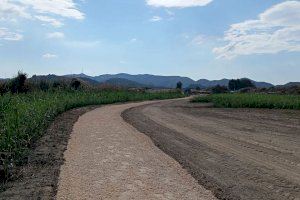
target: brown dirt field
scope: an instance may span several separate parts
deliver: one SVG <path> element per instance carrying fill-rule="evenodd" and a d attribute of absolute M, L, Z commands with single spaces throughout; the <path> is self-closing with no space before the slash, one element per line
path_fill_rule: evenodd
<path fill-rule="evenodd" d="M 150 137 L 159 148 L 179 162 L 183 167 L 187 169 L 198 182 L 213 192 L 220 199 L 286 200 L 295 199 L 300 200 L 300 111 L 286 110 L 252 109 L 232 109 L 212 108 L 206 104 L 193 104 L 184 99 L 174 101 L 168 101 L 132 108 L 121 114 L 126 121 Z"/>
<path fill-rule="evenodd" d="M 50 126 L 44 136 L 35 143 L 29 155 L 27 164 L 19 168 L 17 173 L 4 187 L 5 191 L 0 193 L 0 199 L 7 200 L 16 200 L 22 199 L 31 200 L 35 200 L 39 199 L 43 200 L 54 199 L 57 189 L 57 185 L 61 166 L 64 162 L 63 155 L 66 149 L 69 138 L 73 128 L 73 125 L 81 115 L 98 107 L 95 106 L 88 107 L 71 110 L 57 117 L 53 123 Z"/>

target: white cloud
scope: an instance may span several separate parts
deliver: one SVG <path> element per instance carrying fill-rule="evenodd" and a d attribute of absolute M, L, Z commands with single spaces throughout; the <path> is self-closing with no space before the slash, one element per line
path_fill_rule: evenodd
<path fill-rule="evenodd" d="M 149 21 L 153 22 L 157 22 L 162 20 L 163 19 L 159 16 L 153 16 Z"/>
<path fill-rule="evenodd" d="M 83 13 L 77 8 L 77 4 L 75 4 L 73 0 L 14 0 L 0 0 L 0 19 L 5 20 L 17 20 L 18 18 L 25 19 L 37 19 L 43 22 L 47 22 L 56 27 L 60 27 L 64 24 L 61 21 L 62 18 L 68 18 L 77 20 L 81 20 L 85 17 Z"/>
<path fill-rule="evenodd" d="M 31 18 L 31 15 L 26 11 L 26 7 L 23 6 L 17 3 L 10 0 L 0 0 L 0 18 L 4 20 L 5 19 L 9 19 L 13 17 Z"/>
<path fill-rule="evenodd" d="M 43 22 L 49 23 L 51 25 L 57 28 L 62 27 L 64 24 L 60 21 L 59 20 L 46 16 L 39 15 L 35 16 L 35 18 Z"/>
<path fill-rule="evenodd" d="M 192 44 L 195 45 L 200 46 L 198 45 L 202 45 L 205 41 L 205 37 L 203 35 L 199 35 L 197 36 L 192 40 Z"/>
<path fill-rule="evenodd" d="M 23 39 L 23 35 L 21 35 L 21 34 L 9 31 L 7 28 L 0 28 L 0 40 L 16 41 L 18 41 Z"/>
<path fill-rule="evenodd" d="M 54 54 L 47 53 L 41 56 L 46 59 L 51 59 L 59 57 L 58 56 Z"/>
<path fill-rule="evenodd" d="M 230 59 L 240 55 L 263 54 L 270 53 L 274 54 L 279 52 L 286 51 L 290 52 L 295 51 L 300 51 L 300 1 L 286 1 L 270 8 L 261 14 L 259 16 L 257 20 L 248 20 L 241 23 L 233 24 L 227 32 L 226 30 L 224 40 L 228 43 L 224 46 L 216 48 L 212 51 L 218 56 L 216 57 Z"/>
<path fill-rule="evenodd" d="M 201 6 L 205 6 L 212 2 L 214 0 L 146 0 L 148 5 L 156 7 L 176 7 L 180 8 L 191 7 Z"/>
<path fill-rule="evenodd" d="M 137 42 L 137 38 L 133 38 L 129 41 L 133 43 L 136 42 Z"/>
<path fill-rule="evenodd" d="M 77 9 L 77 5 L 75 4 L 73 0 L 24 0 L 20 1 L 20 3 L 26 6 L 30 6 L 32 9 L 38 13 L 45 14 L 45 13 L 52 14 L 63 17 L 81 20 L 82 19 L 84 19 L 84 14 L 80 11 Z"/>
<path fill-rule="evenodd" d="M 60 32 L 54 32 L 52 33 L 48 33 L 46 36 L 47 38 L 52 39 L 61 39 L 65 37 L 64 33 Z"/>

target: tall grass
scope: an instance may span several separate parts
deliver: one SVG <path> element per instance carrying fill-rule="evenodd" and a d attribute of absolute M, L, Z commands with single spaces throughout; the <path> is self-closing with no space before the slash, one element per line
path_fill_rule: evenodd
<path fill-rule="evenodd" d="M 281 109 L 300 109 L 300 95 L 287 95 L 265 94 L 256 94 L 252 93 L 250 94 L 214 94 L 212 95 L 195 97 L 191 102 L 211 102 L 217 107 L 240 108 L 258 108 Z"/>
<path fill-rule="evenodd" d="M 24 94 L 13 95 L 9 94 L 0 97 L 0 171 L 5 172 L 7 177 L 8 170 L 21 163 L 23 158 L 25 157 L 31 144 L 45 132 L 45 130 L 51 122 L 57 115 L 73 108 L 91 105 L 109 104 L 117 102 L 136 101 L 145 100 L 164 99 L 182 97 L 182 94 L 176 92 L 160 93 L 142 93 L 122 91 L 57 91 L 55 92 L 39 92 Z"/>

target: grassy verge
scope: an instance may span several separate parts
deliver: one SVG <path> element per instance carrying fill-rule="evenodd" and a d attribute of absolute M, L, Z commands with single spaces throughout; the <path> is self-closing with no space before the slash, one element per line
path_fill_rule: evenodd
<path fill-rule="evenodd" d="M 240 108 L 258 108 L 281 109 L 300 109 L 300 95 L 283 95 L 263 94 L 216 94 L 212 95 L 195 97 L 191 102 L 204 102 L 206 103 L 211 102 L 217 107 Z"/>
<path fill-rule="evenodd" d="M 30 148 L 31 144 L 43 134 L 48 126 L 55 117 L 61 113 L 76 107 L 81 107 L 89 105 L 94 105 L 109 104 L 118 102 L 137 101 L 143 100 L 166 99 L 182 97 L 182 94 L 174 92 L 162 93 L 142 93 L 122 91 L 59 91 L 55 92 L 40 92 L 25 94 L 14 95 L 8 94 L 0 97 L 0 174 L 2 171 L 2 179 L 7 177 L 8 174 L 14 166 L 22 164 Z"/>

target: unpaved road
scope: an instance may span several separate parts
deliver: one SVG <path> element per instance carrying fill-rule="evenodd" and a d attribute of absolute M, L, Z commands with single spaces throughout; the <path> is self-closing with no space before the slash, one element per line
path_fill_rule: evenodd
<path fill-rule="evenodd" d="M 215 199 L 211 192 L 205 189 L 173 159 L 158 149 L 148 137 L 131 126 L 122 119 L 121 114 L 125 109 L 150 103 L 145 103 L 138 103 L 104 106 L 87 113 L 79 118 L 75 125 L 64 156 L 66 160 L 61 169 L 57 197 L 58 200 L 65 199 L 71 200 L 94 199 L 136 199 L 140 200 L 145 199 L 188 199 L 211 200 Z"/>
<path fill-rule="evenodd" d="M 192 104 L 185 100 L 168 101 L 132 108 L 123 113 L 124 119 L 152 139 L 157 146 L 180 163 L 203 185 L 214 192 L 219 199 L 247 199 L 264 200 L 275 199 L 279 200 L 300 199 L 300 111 L 284 110 L 252 109 L 232 109 L 210 108 L 203 104 Z"/>

